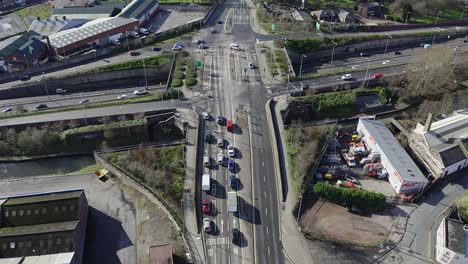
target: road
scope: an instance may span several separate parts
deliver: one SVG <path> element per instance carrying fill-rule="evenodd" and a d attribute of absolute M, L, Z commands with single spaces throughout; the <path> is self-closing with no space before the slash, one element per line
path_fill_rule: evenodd
<path fill-rule="evenodd" d="M 236 148 L 235 164 L 236 168 L 234 173 L 229 172 L 225 165 L 216 165 L 211 169 L 206 169 L 205 173 L 210 173 L 214 188 L 209 192 L 203 194 L 203 199 L 209 200 L 216 209 L 216 213 L 208 217 L 214 222 L 215 232 L 207 235 L 206 245 L 208 250 L 209 263 L 285 263 L 279 232 L 278 201 L 270 137 L 264 109 L 267 96 L 266 90 L 261 85 L 258 69 L 248 69 L 248 63 L 258 65 L 254 48 L 255 36 L 250 27 L 250 9 L 238 0 L 225 2 L 223 11 L 219 18 L 226 23 L 215 25 L 216 34 L 209 34 L 205 39 L 210 49 L 205 52 L 204 60 L 205 64 L 203 92 L 213 98 L 203 104 L 198 104 L 196 109 L 208 111 L 214 117 L 220 115 L 234 121 L 235 127 L 232 133 L 227 131 L 225 126 L 218 125 L 214 119 L 207 123 L 206 132 L 231 144 Z M 227 212 L 227 195 L 228 191 L 236 191 L 238 198 L 238 213 Z M 205 144 L 205 153 L 216 162 L 216 156 L 220 152 L 227 157 L 227 151 L 216 146 L 212 144 Z M 232 242 L 231 230 L 235 227 L 241 231 L 241 242 L 235 246 Z M 238 189 L 230 189 L 228 179 L 232 173 L 238 180 Z M 237 43 L 242 50 L 236 51 L 230 49 L 230 43 Z M 229 34 L 224 28 L 232 28 Z"/>

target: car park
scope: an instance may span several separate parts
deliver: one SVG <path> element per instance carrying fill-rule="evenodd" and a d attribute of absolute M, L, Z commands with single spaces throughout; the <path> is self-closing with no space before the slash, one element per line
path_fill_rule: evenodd
<path fill-rule="evenodd" d="M 229 158 L 228 165 L 228 169 L 230 172 L 234 172 L 235 170 L 235 164 L 234 160 L 230 159 Z"/>
<path fill-rule="evenodd" d="M 9 107 L 6 108 L 1 111 L 4 113 L 11 112 L 13 109 Z"/>
<path fill-rule="evenodd" d="M 136 90 L 134 91 L 134 95 L 144 95 L 150 93 L 145 89 L 141 89 L 143 90 Z"/>
<path fill-rule="evenodd" d="M 205 199 L 202 202 L 202 209 L 203 213 L 208 214 L 212 213 L 211 212 L 211 202 L 210 204 L 209 200 Z"/>
<path fill-rule="evenodd" d="M 128 96 L 124 94 L 120 95 L 116 98 L 119 99 L 124 99 Z"/>
<path fill-rule="evenodd" d="M 342 75 L 341 78 L 343 80 L 351 80 L 352 79 L 352 75 L 350 74 L 344 74 L 346 75 Z"/>
<path fill-rule="evenodd" d="M 236 189 L 237 187 L 237 179 L 235 175 L 233 174 L 231 174 L 229 180 L 230 186 L 232 189 Z"/>
<path fill-rule="evenodd" d="M 36 106 L 35 109 L 39 110 L 42 109 L 46 109 L 49 107 L 45 104 L 40 104 Z"/>
<path fill-rule="evenodd" d="M 81 104 L 85 104 L 89 103 L 89 99 L 85 99 L 83 100 L 82 100 L 78 103 Z"/>
<path fill-rule="evenodd" d="M 203 112 L 202 115 L 204 120 L 209 120 L 210 118 L 210 117 L 209 113 L 205 112 Z"/>
<path fill-rule="evenodd" d="M 228 150 L 228 154 L 230 157 L 234 157 L 235 155 L 235 149 L 233 145 L 228 145 L 227 150 Z"/>
<path fill-rule="evenodd" d="M 204 218 L 203 221 L 203 226 L 204 230 L 206 233 L 210 233 L 211 231 L 211 220 L 208 218 Z"/>
<path fill-rule="evenodd" d="M 231 229 L 232 237 L 232 243 L 236 245 L 239 244 L 240 240 L 240 232 L 237 228 L 233 228 Z"/>
<path fill-rule="evenodd" d="M 377 74 L 376 72 L 373 76 L 374 79 L 377 79 L 382 77 L 383 75 L 383 73 L 379 72 Z"/>

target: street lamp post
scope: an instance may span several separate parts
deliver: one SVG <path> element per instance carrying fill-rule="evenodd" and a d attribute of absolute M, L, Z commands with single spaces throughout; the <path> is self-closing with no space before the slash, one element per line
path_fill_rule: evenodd
<path fill-rule="evenodd" d="M 436 35 L 436 34 L 438 31 L 435 27 L 434 30 L 434 34 L 432 42 L 431 46 L 432 45 L 433 46 L 435 41 Z"/>
<path fill-rule="evenodd" d="M 407 11 L 405 22 L 405 28 L 406 28 L 409 16 L 409 14 L 413 13 L 409 11 L 408 13 Z"/>
<path fill-rule="evenodd" d="M 304 58 L 308 57 L 305 55 L 301 55 L 300 71 L 299 78 L 303 77 L 302 76 L 302 72 L 303 58 Z"/>
<path fill-rule="evenodd" d="M 332 53 L 331 60 L 330 64 L 332 65 L 333 64 L 334 50 L 335 46 L 337 46 L 337 45 L 333 40 L 332 42 L 333 46 L 332 49 Z"/>
<path fill-rule="evenodd" d="M 369 63 L 369 59 L 370 58 L 366 57 L 367 63 L 366 73 L 364 83 L 366 83 L 367 81 L 367 84 L 366 85 L 367 88 L 368 86 L 367 78 L 368 79 Z"/>
<path fill-rule="evenodd" d="M 143 63 L 144 73 L 145 85 L 145 89 L 147 89 L 147 77 L 146 73 L 145 62 L 143 58 Z"/>
<path fill-rule="evenodd" d="M 438 11 L 437 14 L 435 24 L 435 26 L 437 26 L 437 22 L 438 22 L 439 15 L 441 11 Z"/>
<path fill-rule="evenodd" d="M 26 57 L 26 54 L 23 55 L 23 56 L 25 60 L 28 70 L 29 74 L 31 74 L 30 66 L 29 65 L 28 61 Z"/>
<path fill-rule="evenodd" d="M 44 87 L 49 101 L 50 101 L 50 98 L 46 83 L 46 75 L 45 77 L 44 72 L 42 72 L 41 79 L 43 82 Z"/>
<path fill-rule="evenodd" d="M 124 31 L 126 32 L 125 36 L 126 34 L 126 39 L 127 43 L 128 53 L 130 51 L 129 44 L 128 35 L 128 31 Z"/>
<path fill-rule="evenodd" d="M 460 24 L 462 22 L 464 13 L 465 11 L 465 9 L 463 9 L 461 15 L 460 20 Z"/>
<path fill-rule="evenodd" d="M 384 34 L 387 36 L 386 47 L 385 45 L 384 59 L 386 56 L 387 51 L 389 40 L 389 39 L 393 38 L 389 35 L 388 34 Z"/>

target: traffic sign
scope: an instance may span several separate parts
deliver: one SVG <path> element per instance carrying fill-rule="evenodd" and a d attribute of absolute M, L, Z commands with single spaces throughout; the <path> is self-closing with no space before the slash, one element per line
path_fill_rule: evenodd
<path fill-rule="evenodd" d="M 272 31 L 275 31 L 276 26 L 274 25 L 276 24 L 272 24 L 271 27 Z"/>
<path fill-rule="evenodd" d="M 201 67 L 203 64 L 203 62 L 199 60 L 198 59 L 195 63 L 195 64 L 197 67 Z"/>

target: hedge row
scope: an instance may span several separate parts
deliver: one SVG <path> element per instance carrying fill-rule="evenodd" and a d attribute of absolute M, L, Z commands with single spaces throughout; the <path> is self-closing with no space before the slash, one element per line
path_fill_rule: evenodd
<path fill-rule="evenodd" d="M 337 187 L 332 185 L 320 182 L 320 183 L 315 184 L 313 190 L 315 194 L 322 198 L 335 203 L 340 204 L 347 203 L 345 204 L 354 205 L 363 208 L 371 208 L 380 209 L 384 207 L 386 199 L 382 193 L 376 193 L 365 190 L 354 189 L 350 188 Z"/>
<path fill-rule="evenodd" d="M 139 59 L 118 63 L 98 67 L 91 69 L 86 73 L 97 73 L 101 72 L 121 70 L 126 69 L 130 69 L 143 68 L 143 59 Z M 163 54 L 157 55 L 144 59 L 145 67 L 155 66 L 159 66 L 171 62 L 173 57 L 172 53 L 167 54 Z"/>
<path fill-rule="evenodd" d="M 91 125 L 74 128 L 65 130 L 59 134 L 63 138 L 64 138 L 71 135 L 85 132 L 98 131 L 103 131 L 107 129 L 120 128 L 142 125 L 145 123 L 145 119 L 139 119 L 135 120 L 128 120 L 124 121 L 112 122 L 108 124 L 95 125 Z"/>

